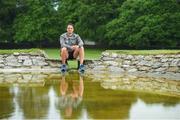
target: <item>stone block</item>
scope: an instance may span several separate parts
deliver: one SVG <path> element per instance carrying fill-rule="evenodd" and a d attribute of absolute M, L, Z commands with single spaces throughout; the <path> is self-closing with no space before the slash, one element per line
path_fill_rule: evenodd
<path fill-rule="evenodd" d="M 180 71 L 180 67 L 175 67 L 177 66 L 173 67 L 170 67 L 166 70 L 169 72 L 176 72 Z"/>
<path fill-rule="evenodd" d="M 24 66 L 31 66 L 32 64 L 32 60 L 30 59 L 25 59 L 25 61 L 23 63 Z"/>
<path fill-rule="evenodd" d="M 3 68 L 5 65 L 4 64 L 0 64 L 0 68 Z"/>
<path fill-rule="evenodd" d="M 135 68 L 127 70 L 127 72 L 134 72 L 139 71 Z"/>
<path fill-rule="evenodd" d="M 180 59 L 173 59 L 170 64 L 170 66 L 178 66 L 179 63 L 180 65 Z"/>
<path fill-rule="evenodd" d="M 123 68 L 111 66 L 107 68 L 109 69 L 108 70 L 111 72 L 119 72 L 117 73 L 125 72 Z"/>
<path fill-rule="evenodd" d="M 8 66 L 16 67 L 20 67 L 22 65 L 16 61 L 12 62 L 13 61 L 10 61 L 8 62 L 7 63 Z"/>
<path fill-rule="evenodd" d="M 111 55 L 107 52 L 104 52 L 103 51 L 102 56 L 108 56 Z"/>
<path fill-rule="evenodd" d="M 4 61 L 1 57 L 0 59 L 0 63 L 4 63 Z"/>
<path fill-rule="evenodd" d="M 125 65 L 130 65 L 131 63 L 131 61 L 127 60 L 126 60 L 122 63 Z"/>
<path fill-rule="evenodd" d="M 164 58 L 163 60 L 163 58 L 159 61 L 163 62 L 163 63 L 168 61 L 168 58 Z"/>
<path fill-rule="evenodd" d="M 162 65 L 162 63 L 156 62 L 152 65 L 152 68 L 156 69 L 157 68 L 161 67 Z"/>
<path fill-rule="evenodd" d="M 106 61 L 103 63 L 109 66 L 118 66 L 118 62 L 112 61 Z"/>
<path fill-rule="evenodd" d="M 146 71 L 150 70 L 150 67 L 149 67 L 141 66 L 143 67 L 139 67 L 138 70 L 142 71 Z"/>
<path fill-rule="evenodd" d="M 164 64 L 163 62 L 162 67 L 168 67 L 169 65 L 169 63 L 167 62 L 165 63 Z"/>
<path fill-rule="evenodd" d="M 162 67 L 160 68 L 153 70 L 157 72 L 165 71 L 167 68 L 164 68 Z"/>
<path fill-rule="evenodd" d="M 111 57 L 113 58 L 117 58 L 118 56 L 118 54 L 116 53 L 112 53 Z"/>
<path fill-rule="evenodd" d="M 114 60 L 114 58 L 108 57 L 104 57 L 100 58 L 104 61 L 107 61 Z"/>
<path fill-rule="evenodd" d="M 136 55 L 135 58 L 136 59 L 139 61 L 143 60 L 144 58 L 144 56 L 142 55 Z"/>
<path fill-rule="evenodd" d="M 18 56 L 19 61 L 20 60 L 24 60 L 29 59 L 29 56 L 25 56 L 22 55 Z"/>
<path fill-rule="evenodd" d="M 146 56 L 145 55 L 144 60 L 148 61 L 152 60 L 152 56 L 148 56 L 150 55 Z"/>

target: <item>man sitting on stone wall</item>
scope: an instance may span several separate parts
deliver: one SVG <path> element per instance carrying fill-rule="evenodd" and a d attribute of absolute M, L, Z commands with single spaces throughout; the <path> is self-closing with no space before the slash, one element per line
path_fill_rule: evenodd
<path fill-rule="evenodd" d="M 60 57 L 61 55 L 62 63 L 61 68 L 61 72 L 66 72 L 67 70 L 66 61 L 69 59 L 76 59 L 79 55 L 80 63 L 79 70 L 77 71 L 82 72 L 84 72 L 84 67 L 83 63 L 84 59 L 84 49 L 83 44 L 84 44 L 79 35 L 74 33 L 74 28 L 73 23 L 72 25 L 71 23 L 67 25 L 67 32 L 63 34 L 60 36 L 61 52 Z"/>

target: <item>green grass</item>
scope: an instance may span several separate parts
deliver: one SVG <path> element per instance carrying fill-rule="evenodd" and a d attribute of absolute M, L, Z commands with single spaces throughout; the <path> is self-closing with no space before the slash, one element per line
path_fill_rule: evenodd
<path fill-rule="evenodd" d="M 37 48 L 34 48 L 30 49 L 10 49 L 0 50 L 0 54 L 11 54 L 16 52 L 21 53 L 33 53 L 31 54 L 36 53 L 41 53 L 43 52 L 39 49 Z"/>
<path fill-rule="evenodd" d="M 94 59 L 92 60 L 96 59 L 100 59 L 101 53 L 105 50 L 103 49 L 85 49 L 85 59 Z M 48 49 L 43 49 L 48 56 L 49 58 L 54 59 L 60 59 L 60 50 L 58 49 L 52 49 L 46 48 Z M 69 60 L 68 63 L 70 68 L 77 68 L 77 61 L 75 61 Z"/>
<path fill-rule="evenodd" d="M 180 54 L 180 50 L 106 50 L 106 51 L 111 53 L 114 52 L 120 54 L 124 54 L 139 55 L 150 55 L 165 54 Z"/>
<path fill-rule="evenodd" d="M 99 59 L 101 55 L 101 53 L 105 50 L 102 49 L 85 49 L 85 59 Z M 49 57 L 49 58 L 56 59 L 60 59 L 60 50 L 58 49 L 43 49 Z"/>

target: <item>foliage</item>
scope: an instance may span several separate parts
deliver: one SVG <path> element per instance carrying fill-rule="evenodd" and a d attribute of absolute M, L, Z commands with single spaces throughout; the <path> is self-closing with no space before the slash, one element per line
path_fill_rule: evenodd
<path fill-rule="evenodd" d="M 53 4 L 51 0 L 45 0 L 47 1 L 39 0 L 35 0 L 37 1 L 31 0 L 27 0 L 26 3 L 22 4 L 22 6 L 26 6 L 27 8 L 26 10 L 18 14 L 18 15 L 15 21 L 14 27 L 15 31 L 15 35 L 14 38 L 16 42 L 24 42 L 22 41 L 31 42 L 35 42 L 36 44 L 36 46 L 41 46 L 42 43 L 40 42 L 45 41 L 46 41 L 53 42 L 51 41 L 58 39 L 59 29 L 58 25 L 59 26 L 57 21 L 59 20 L 56 12 L 54 8 L 53 9 Z M 37 44 L 38 43 L 40 44 Z"/>
<path fill-rule="evenodd" d="M 179 38 L 180 40 L 180 4 L 175 0 L 105 0 L 38 0 L 0 0 L 0 44 L 4 43 L 11 44 L 16 44 L 21 45 L 30 44 L 31 47 L 55 46 L 59 45 L 59 36 L 66 31 L 66 25 L 70 22 L 75 25 L 75 32 L 79 34 L 83 39 L 91 40 L 103 45 L 115 46 L 119 48 L 135 48 L 139 49 L 162 48 L 178 48 L 180 45 Z"/>
<path fill-rule="evenodd" d="M 107 33 L 106 35 L 108 39 L 110 44 L 114 45 L 119 45 L 121 46 L 126 45 L 131 47 L 142 48 L 151 48 L 149 47 L 162 48 L 175 47 L 179 45 L 180 34 L 180 23 L 178 22 L 180 19 L 180 5 L 174 0 L 165 0 L 167 1 L 161 0 L 126 0 L 123 4 L 119 9 L 119 15 L 118 17 L 107 24 Z"/>
<path fill-rule="evenodd" d="M 0 42 L 12 42 L 13 40 L 12 36 L 13 36 L 14 33 L 12 29 L 14 18 L 15 20 L 16 14 L 16 0 L 0 0 Z"/>

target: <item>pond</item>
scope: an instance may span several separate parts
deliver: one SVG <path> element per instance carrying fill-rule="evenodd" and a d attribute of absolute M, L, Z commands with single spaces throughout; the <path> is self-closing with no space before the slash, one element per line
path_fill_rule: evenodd
<path fill-rule="evenodd" d="M 176 95 L 173 96 L 169 95 L 164 95 L 142 91 L 138 91 L 115 89 L 110 89 L 106 87 L 103 87 L 102 82 L 91 80 L 93 79 L 85 75 L 82 76 L 75 72 L 71 72 L 65 75 L 61 75 L 60 73 L 54 74 L 30 73 L 13 73 L 0 74 L 0 119 L 32 119 L 36 118 L 45 119 L 64 119 L 68 118 L 77 119 L 139 119 L 164 119 L 162 118 L 171 119 L 180 119 L 180 96 Z"/>

